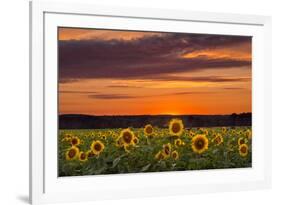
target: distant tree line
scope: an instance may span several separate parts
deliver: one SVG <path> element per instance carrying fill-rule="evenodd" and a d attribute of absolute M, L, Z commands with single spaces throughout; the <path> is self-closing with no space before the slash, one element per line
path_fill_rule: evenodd
<path fill-rule="evenodd" d="M 179 118 L 183 120 L 185 127 L 189 128 L 194 127 L 204 127 L 227 126 L 251 126 L 252 122 L 252 113 L 242 113 L 238 114 L 234 113 L 230 115 L 172 115 L 148 115 L 126 116 L 97 116 L 74 114 L 59 115 L 59 129 L 92 129 L 115 128 L 125 128 L 130 127 L 139 128 L 143 127 L 147 124 L 151 124 L 158 127 L 163 128 L 168 126 L 169 121 L 173 118 Z"/>

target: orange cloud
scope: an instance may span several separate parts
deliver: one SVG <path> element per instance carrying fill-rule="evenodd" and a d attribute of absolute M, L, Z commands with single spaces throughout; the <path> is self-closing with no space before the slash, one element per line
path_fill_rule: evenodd
<path fill-rule="evenodd" d="M 59 28 L 59 35 L 60 45 L 59 60 L 60 81 L 59 86 L 59 114 L 121 115 L 164 114 L 226 114 L 245 112 L 251 112 L 251 41 L 250 37 L 187 34 L 120 31 L 87 29 Z"/>
<path fill-rule="evenodd" d="M 205 50 L 205 49 L 189 53 L 182 56 L 184 58 L 194 58 L 199 57 L 211 59 L 225 58 L 226 59 L 235 59 L 240 60 L 251 61 L 252 57 L 251 48 L 251 43 L 240 43 L 242 44 L 233 45 L 226 47 L 222 47 L 209 49 Z"/>
<path fill-rule="evenodd" d="M 147 36 L 153 36 L 157 35 L 158 36 L 162 35 L 161 33 L 147 32 L 133 32 L 123 31 L 103 30 L 88 29 L 70 28 L 60 28 L 59 31 L 59 40 L 88 40 L 92 39 L 111 40 L 115 39 L 120 40 L 131 40 L 144 37 Z"/>

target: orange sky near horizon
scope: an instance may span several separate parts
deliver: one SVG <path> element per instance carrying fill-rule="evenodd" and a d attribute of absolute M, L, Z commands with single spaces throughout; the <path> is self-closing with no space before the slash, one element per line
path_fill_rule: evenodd
<path fill-rule="evenodd" d="M 251 98 L 252 94 L 251 39 L 236 39 L 234 44 L 224 36 L 222 41 L 219 37 L 214 37 L 213 43 L 206 41 L 203 35 L 199 37 L 189 36 L 169 36 L 170 42 L 166 40 L 168 33 L 118 31 L 87 29 L 59 28 L 59 43 L 62 43 L 58 54 L 62 56 L 59 60 L 60 81 L 59 86 L 59 114 L 119 115 L 147 115 L 170 114 L 176 115 L 191 114 L 225 114 L 251 112 L 252 108 Z M 135 74 L 129 69 L 134 69 L 140 74 Z M 163 72 L 156 73 L 158 68 L 163 69 Z M 220 44 L 216 46 L 216 39 L 220 40 Z M 195 41 L 192 37 L 200 39 Z M 163 59 L 162 63 L 157 59 Z M 117 51 L 120 46 L 120 53 Z M 139 48 L 143 46 L 143 51 Z"/>

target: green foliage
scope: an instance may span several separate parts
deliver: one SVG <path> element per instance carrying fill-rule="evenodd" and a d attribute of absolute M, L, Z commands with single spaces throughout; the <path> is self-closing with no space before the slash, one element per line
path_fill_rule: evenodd
<path fill-rule="evenodd" d="M 59 164 L 59 176 L 73 176 L 90 175 L 107 174 L 128 173 L 149 172 L 174 171 L 212 169 L 237 168 L 252 167 L 252 156 L 251 137 L 249 140 L 246 133 L 252 129 L 249 127 L 230 127 L 222 129 L 220 126 L 213 128 L 193 128 L 184 131 L 183 135 L 179 137 L 185 144 L 178 146 L 174 144 L 175 138 L 171 137 L 168 129 L 154 128 L 154 133 L 152 137 L 145 136 L 143 129 L 139 129 L 130 128 L 138 138 L 140 140 L 136 145 L 130 146 L 127 150 L 122 147 L 117 146 L 116 142 L 121 132 L 121 129 L 105 129 L 83 130 L 60 130 L 58 140 L 59 152 L 58 156 Z M 70 160 L 66 160 L 66 152 L 70 149 L 71 144 L 67 137 L 78 137 L 82 142 L 77 146 L 80 151 L 86 152 L 90 150 L 91 143 L 95 140 L 100 140 L 105 146 L 104 150 L 97 156 L 89 157 L 87 161 L 83 162 L 78 159 Z M 208 149 L 201 154 L 194 153 L 191 146 L 191 140 L 194 135 L 204 133 L 208 139 L 209 143 Z M 160 160 L 155 158 L 156 154 L 163 149 L 163 144 L 171 143 L 172 147 L 172 151 L 176 150 L 179 154 L 179 159 L 174 159 L 170 156 Z M 249 150 L 247 156 L 240 156 L 239 151 L 238 139 L 242 137 L 246 139 Z M 223 142 L 218 145 L 213 140 L 218 132 L 223 138 Z"/>

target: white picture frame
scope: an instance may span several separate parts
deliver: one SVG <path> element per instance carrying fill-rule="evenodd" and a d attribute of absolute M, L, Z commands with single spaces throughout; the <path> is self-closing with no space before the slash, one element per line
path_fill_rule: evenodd
<path fill-rule="evenodd" d="M 36 1 L 30 3 L 30 134 L 30 201 L 33 205 L 54 202 L 67 202 L 135 197 L 158 196 L 225 191 L 234 191 L 265 188 L 271 187 L 271 18 L 263 16 L 213 13 L 155 9 L 123 8 L 82 4 Z M 236 169 L 191 171 L 160 173 L 144 173 L 121 175 L 73 177 L 61 178 L 57 177 L 57 164 L 56 160 L 57 152 L 56 142 L 57 138 L 57 104 L 57 42 L 55 37 L 57 26 L 113 28 L 118 29 L 189 32 L 202 33 L 216 33 L 234 35 L 253 35 L 253 41 L 253 130 L 253 167 L 248 169 Z M 72 186 L 80 188 L 76 190 L 70 190 Z"/>

